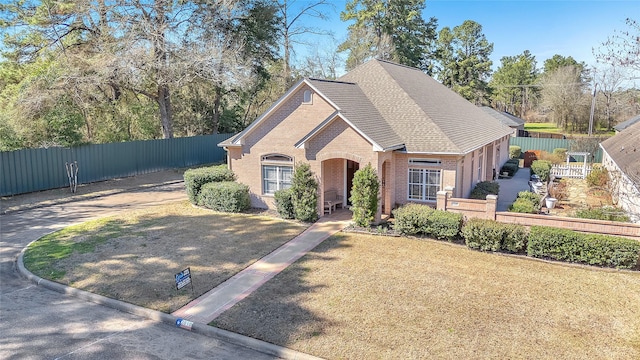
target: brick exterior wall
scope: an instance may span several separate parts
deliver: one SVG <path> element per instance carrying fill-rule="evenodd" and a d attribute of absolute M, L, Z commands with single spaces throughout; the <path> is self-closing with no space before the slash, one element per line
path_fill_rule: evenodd
<path fill-rule="evenodd" d="M 495 220 L 501 222 L 519 224 L 527 226 L 545 226 L 561 228 L 590 233 L 605 234 L 619 236 L 624 236 L 640 240 L 640 224 L 624 223 L 620 222 L 585 219 L 563 217 L 546 215 L 516 213 L 510 212 L 496 212 L 497 196 L 489 195 L 486 200 L 477 200 L 458 198 L 450 198 L 445 191 L 438 193 L 437 209 L 439 209 L 463 214 L 465 219 L 474 218 L 478 218 Z"/>

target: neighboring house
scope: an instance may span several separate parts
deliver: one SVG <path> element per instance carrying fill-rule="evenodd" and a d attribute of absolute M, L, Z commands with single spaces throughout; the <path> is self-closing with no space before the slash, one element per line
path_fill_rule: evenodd
<path fill-rule="evenodd" d="M 623 131 L 604 141 L 600 145 L 603 150 L 603 164 L 607 169 L 609 173 L 611 181 L 610 185 L 612 198 L 614 202 L 630 214 L 634 222 L 640 223 L 640 121 L 628 127 Z"/>
<path fill-rule="evenodd" d="M 616 132 L 616 133 L 620 132 L 624 130 L 628 127 L 636 123 L 640 122 L 640 115 L 639 115 L 620 123 L 613 127 L 613 128 Z"/>
<path fill-rule="evenodd" d="M 302 79 L 290 89 L 269 109 L 242 132 L 218 145 L 228 150 L 228 166 L 237 175 L 238 181 L 250 186 L 253 207 L 274 208 L 274 192 L 290 186 L 293 167 L 296 162 L 308 162 L 320 183 L 318 213 L 322 213 L 325 193 L 338 194 L 349 200 L 354 172 L 370 163 L 376 171 L 381 182 L 380 203 L 377 216 L 390 213 L 395 206 L 409 202 L 417 202 L 435 205 L 437 191 L 450 189 L 455 197 L 467 197 L 477 182 L 492 179 L 494 173 L 508 158 L 508 145 L 510 129 L 420 70 L 381 60 L 371 60 L 336 80 Z"/>
<path fill-rule="evenodd" d="M 524 127 L 525 121 L 522 119 L 507 112 L 499 111 L 487 106 L 483 106 L 481 109 L 486 113 L 492 116 L 498 120 L 503 124 L 511 128 L 512 130 L 512 137 L 517 137 L 520 130 L 524 132 Z"/>

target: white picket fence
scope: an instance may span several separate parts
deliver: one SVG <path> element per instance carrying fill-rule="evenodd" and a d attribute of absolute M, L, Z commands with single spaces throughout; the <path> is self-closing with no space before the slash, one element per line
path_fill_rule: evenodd
<path fill-rule="evenodd" d="M 584 179 L 590 173 L 592 169 L 591 165 L 586 165 L 580 164 L 578 165 L 553 165 L 551 171 L 551 175 L 562 178 L 579 178 Z"/>

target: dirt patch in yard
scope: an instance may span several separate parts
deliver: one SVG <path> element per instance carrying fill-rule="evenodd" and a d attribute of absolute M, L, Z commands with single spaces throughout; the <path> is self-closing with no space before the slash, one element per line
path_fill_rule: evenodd
<path fill-rule="evenodd" d="M 590 188 L 585 180 L 579 179 L 566 178 L 561 181 L 566 183 L 566 199 L 560 200 L 552 211 L 554 215 L 570 217 L 573 217 L 577 210 L 607 206 L 613 206 L 610 193 L 606 189 L 596 188 Z"/>
<path fill-rule="evenodd" d="M 469 250 L 465 247 L 436 241 L 342 233 L 329 239 L 213 322 L 219 327 L 325 358 L 398 359 L 540 358 L 544 359 L 577 358 L 640 359 L 640 274 L 550 263 Z"/>
<path fill-rule="evenodd" d="M 256 214 L 226 214 L 193 207 L 186 201 L 137 211 L 124 212 L 120 215 L 89 222 L 52 234 L 33 244 L 25 255 L 25 265 L 36 274 L 81 289 L 142 306 L 166 312 L 174 311 L 211 289 L 287 242 L 303 231 L 307 225 Z M 194 293 L 188 286 L 177 292 L 174 275 L 186 267 L 190 267 L 193 280 Z"/>

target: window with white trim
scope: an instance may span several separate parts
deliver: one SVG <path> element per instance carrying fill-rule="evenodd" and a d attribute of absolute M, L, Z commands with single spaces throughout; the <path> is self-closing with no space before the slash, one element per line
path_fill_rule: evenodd
<path fill-rule="evenodd" d="M 408 185 L 408 200 L 427 201 L 435 201 L 437 198 L 437 193 L 440 189 L 440 180 L 441 170 L 437 169 L 409 168 Z"/>
<path fill-rule="evenodd" d="M 264 155 L 261 162 L 262 170 L 263 195 L 272 195 L 277 191 L 283 189 L 291 188 L 291 183 L 293 171 L 293 159 L 289 156 L 277 154 Z"/>

